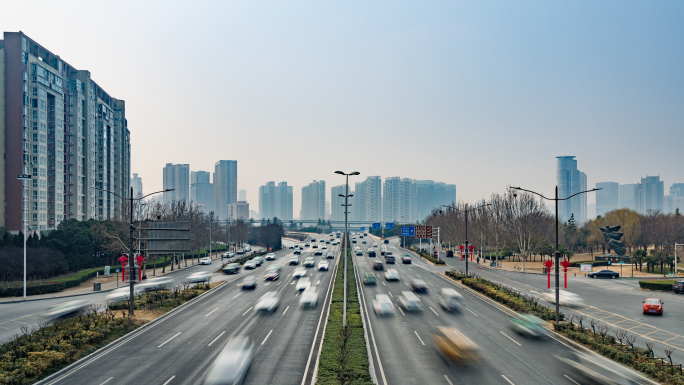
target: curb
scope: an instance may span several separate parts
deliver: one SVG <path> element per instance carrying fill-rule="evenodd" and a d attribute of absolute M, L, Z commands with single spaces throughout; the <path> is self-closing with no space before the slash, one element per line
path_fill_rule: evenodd
<path fill-rule="evenodd" d="M 222 283 L 176 308 L 128 333 L 111 342 L 107 345 L 87 355 L 39 381 L 35 382 L 35 384 L 41 384 L 53 380 L 60 380 L 60 376 L 70 374 L 69 371 L 76 368 L 80 364 L 87 364 L 91 361 L 86 360 L 95 360 L 101 357 L 95 355 L 100 354 L 104 352 L 106 355 L 105 349 L 110 348 L 116 348 L 122 345 L 146 331 L 148 329 L 162 322 L 176 313 L 188 307 L 201 299 L 206 298 L 205 294 L 212 294 L 217 290 L 226 286 L 226 281 L 222 281 Z M 120 345 L 113 346 L 118 343 Z"/>

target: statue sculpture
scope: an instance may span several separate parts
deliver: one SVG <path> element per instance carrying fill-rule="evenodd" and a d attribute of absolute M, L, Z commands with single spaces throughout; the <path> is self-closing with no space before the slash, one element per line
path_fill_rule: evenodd
<path fill-rule="evenodd" d="M 614 250 L 619 257 L 624 257 L 626 252 L 626 248 L 624 246 L 624 242 L 619 240 L 625 234 L 617 232 L 621 229 L 621 226 L 612 226 L 600 227 L 600 229 L 604 234 L 605 239 L 610 249 Z"/>

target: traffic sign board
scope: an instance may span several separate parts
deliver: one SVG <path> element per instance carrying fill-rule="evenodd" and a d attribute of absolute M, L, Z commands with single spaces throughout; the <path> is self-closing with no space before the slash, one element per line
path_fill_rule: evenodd
<path fill-rule="evenodd" d="M 394 223 L 389 223 L 389 222 L 385 224 L 385 228 L 388 229 L 394 229 Z"/>
<path fill-rule="evenodd" d="M 381 223 L 373 223 L 372 225 L 372 229 L 381 229 Z"/>
<path fill-rule="evenodd" d="M 416 228 L 415 226 L 402 226 L 401 229 L 401 236 L 415 236 L 415 232 Z"/>
<path fill-rule="evenodd" d="M 432 237 L 432 226 L 415 226 L 415 237 L 419 239 L 431 239 Z"/>
<path fill-rule="evenodd" d="M 364 227 L 360 227 L 360 231 L 365 231 L 366 228 Z"/>
<path fill-rule="evenodd" d="M 32 175 L 30 174 L 19 174 L 18 177 L 18 179 L 31 179 L 32 177 Z"/>

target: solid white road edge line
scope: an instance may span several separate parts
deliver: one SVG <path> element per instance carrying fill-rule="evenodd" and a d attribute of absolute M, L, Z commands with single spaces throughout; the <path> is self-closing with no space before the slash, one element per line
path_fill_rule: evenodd
<path fill-rule="evenodd" d="M 178 333 L 160 345 L 157 347 L 159 348 L 161 347 L 172 340 L 176 337 L 182 333 L 183 332 L 178 332 Z"/>
<path fill-rule="evenodd" d="M 207 345 L 210 346 L 220 338 L 225 332 L 224 330 L 223 332 L 222 332 L 213 340 Z"/>
<path fill-rule="evenodd" d="M 523 346 L 522 345 L 506 334 L 502 331 L 500 331 L 500 333 L 512 341 L 519 346 Z"/>

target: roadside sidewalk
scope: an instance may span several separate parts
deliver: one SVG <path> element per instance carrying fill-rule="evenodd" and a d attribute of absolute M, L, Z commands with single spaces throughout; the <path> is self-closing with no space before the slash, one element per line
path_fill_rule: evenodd
<path fill-rule="evenodd" d="M 23 300 L 23 296 L 13 297 L 8 297 L 0 298 L 0 304 L 23 302 L 55 298 L 64 298 L 81 296 L 106 292 L 120 288 L 127 287 L 130 285 L 121 282 L 121 275 L 116 280 L 116 273 L 109 275 L 115 279 L 107 278 L 110 282 L 102 282 L 100 291 L 93 291 L 93 283 L 107 279 L 103 276 L 89 279 L 77 287 L 67 289 L 63 291 L 52 293 L 27 296 L 26 301 Z M 186 267 L 181 261 L 181 268 L 175 267 L 172 272 L 170 266 L 166 266 L 165 272 L 161 274 L 162 268 L 157 268 L 156 276 L 152 276 L 153 269 L 147 269 L 148 279 L 156 278 L 193 267 L 197 265 L 196 260 L 186 259 Z M 211 255 L 213 260 L 220 260 L 223 252 L 216 252 Z M 116 266 L 112 266 L 112 271 L 115 271 Z"/>

